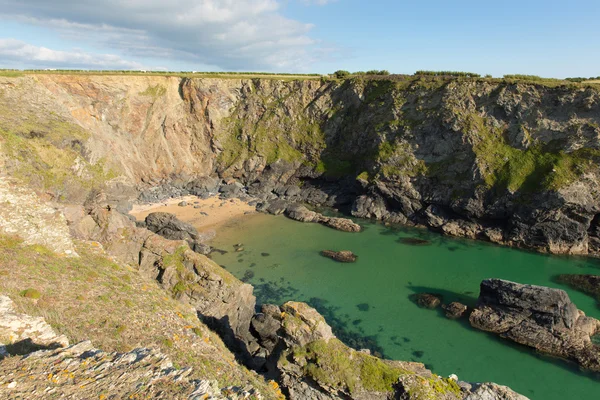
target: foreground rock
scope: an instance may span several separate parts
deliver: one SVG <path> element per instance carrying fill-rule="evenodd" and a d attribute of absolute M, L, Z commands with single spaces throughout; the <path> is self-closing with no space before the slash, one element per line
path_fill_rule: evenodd
<path fill-rule="evenodd" d="M 7 355 L 14 355 L 23 354 L 40 349 L 56 348 L 68 346 L 70 341 L 63 335 L 58 335 L 46 321 L 41 317 L 34 317 L 16 312 L 13 301 L 6 296 L 0 296 L 0 358 Z"/>
<path fill-rule="evenodd" d="M 350 219 L 334 217 L 327 217 L 319 213 L 310 210 L 304 206 L 295 204 L 284 207 L 284 212 L 287 217 L 302 222 L 308 222 L 319 223 L 338 230 L 346 232 L 361 232 L 361 227 Z M 280 210 L 282 206 L 279 202 L 280 205 L 276 208 Z"/>
<path fill-rule="evenodd" d="M 162 212 L 156 212 L 150 214 L 146 217 L 144 222 L 141 226 L 167 239 L 174 240 L 185 240 L 193 251 L 206 255 L 211 252 L 211 247 L 202 242 L 207 239 L 206 235 L 201 235 L 194 226 L 178 219 L 174 214 Z"/>
<path fill-rule="evenodd" d="M 588 275 L 576 275 L 567 274 L 563 275 L 559 275 L 556 281 L 567 284 L 573 288 L 588 294 L 595 297 L 600 302 L 600 276 Z"/>
<path fill-rule="evenodd" d="M 164 289 L 176 298 L 192 305 L 208 325 L 219 333 L 223 339 L 232 349 L 245 348 L 245 343 L 254 340 L 249 332 L 250 320 L 254 314 L 255 300 L 252 286 L 241 282 L 228 272 L 203 255 L 193 252 L 186 241 L 169 240 L 144 228 L 140 228 L 126 216 L 114 210 L 108 210 L 103 207 L 94 207 L 83 216 L 70 221 L 72 231 L 80 239 L 96 241 L 102 244 L 107 252 L 119 261 L 130 265 L 138 269 L 142 275 L 157 281 Z"/>
<path fill-rule="evenodd" d="M 527 399 L 505 387 L 493 384 L 470 384 L 438 376 L 429 371 L 421 363 L 384 360 L 350 348 L 336 338 L 322 316 L 316 310 L 303 303 L 289 302 L 280 307 L 269 305 L 263 306 L 261 312 L 254 317 L 252 325 L 258 335 L 267 368 L 280 374 L 280 382 L 291 400 L 310 399 L 320 400 L 333 399 L 445 399 L 459 399 L 484 400 L 493 399 L 520 400 Z"/>
<path fill-rule="evenodd" d="M 330 258 L 336 261 L 344 263 L 351 263 L 356 262 L 357 258 L 355 254 L 350 251 L 342 251 L 322 250 L 321 255 L 325 257 Z"/>
<path fill-rule="evenodd" d="M 142 348 L 126 353 L 108 353 L 95 348 L 88 340 L 64 349 L 39 351 L 23 356 L 8 358 L 0 363 L 0 399 L 31 399 L 64 398 L 75 399 L 142 398 L 173 398 L 194 400 L 207 399 L 236 399 L 259 398 L 253 388 L 226 388 L 220 389 L 216 381 L 189 379 L 192 368 L 176 369 L 169 358 L 158 351 Z"/>
<path fill-rule="evenodd" d="M 525 285 L 497 279 L 489 279 L 482 282 L 477 306 L 470 316 L 471 325 L 478 329 L 498 334 L 502 337 L 533 348 L 544 353 L 574 361 L 584 368 L 600 372 L 600 347 L 593 344 L 591 337 L 600 332 L 600 321 L 587 316 L 571 302 L 566 292 L 562 290 L 530 285 Z"/>

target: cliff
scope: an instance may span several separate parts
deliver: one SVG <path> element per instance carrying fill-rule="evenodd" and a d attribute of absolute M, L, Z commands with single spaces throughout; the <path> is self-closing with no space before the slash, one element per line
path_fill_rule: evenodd
<path fill-rule="evenodd" d="M 556 253 L 597 254 L 600 250 L 600 221 L 598 205 L 600 110 L 600 89 L 582 85 L 559 86 L 480 79 L 409 78 L 381 80 L 356 79 L 343 81 L 244 79 L 191 79 L 174 77 L 42 75 L 0 79 L 0 167 L 62 202 L 83 202 L 100 197 L 124 211 L 134 199 L 151 200 L 195 191 L 203 185 L 199 178 L 214 175 L 241 182 L 251 194 L 267 199 L 277 196 L 290 201 L 334 206 L 356 216 L 376 218 L 389 222 L 426 226 L 441 232 Z"/>

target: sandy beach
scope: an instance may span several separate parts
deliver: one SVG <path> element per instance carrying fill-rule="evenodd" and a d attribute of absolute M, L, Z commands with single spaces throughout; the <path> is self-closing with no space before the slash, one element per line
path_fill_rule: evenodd
<path fill-rule="evenodd" d="M 254 207 L 238 199 L 233 199 L 223 200 L 215 196 L 207 199 L 201 199 L 195 196 L 187 196 L 168 200 L 160 203 L 135 205 L 130 213 L 138 220 L 144 220 L 149 213 L 158 212 L 165 212 L 174 214 L 181 220 L 189 223 L 193 225 L 200 231 L 204 231 L 208 229 L 214 229 L 236 219 L 248 214 L 256 212 Z M 178 206 L 183 201 L 187 202 L 187 206 Z"/>

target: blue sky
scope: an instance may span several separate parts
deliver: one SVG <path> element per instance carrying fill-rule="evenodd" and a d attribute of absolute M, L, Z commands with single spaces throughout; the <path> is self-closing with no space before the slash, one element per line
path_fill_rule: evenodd
<path fill-rule="evenodd" d="M 468 0 L 431 0 L 427 2 L 395 0 L 169 0 L 0 0 L 0 68 L 61 68 L 205 70 L 312 72 L 327 73 L 339 69 L 351 70 L 387 69 L 395 73 L 412 73 L 418 69 L 470 71 L 497 76 L 513 73 L 534 74 L 549 77 L 600 76 L 600 1 L 508 0 L 494 3 Z"/>

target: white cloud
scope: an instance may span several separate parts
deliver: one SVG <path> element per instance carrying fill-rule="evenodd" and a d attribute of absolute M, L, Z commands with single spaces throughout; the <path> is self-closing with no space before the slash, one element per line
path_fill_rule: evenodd
<path fill-rule="evenodd" d="M 98 47 L 115 49 L 127 57 L 147 57 L 173 59 L 188 63 L 214 65 L 224 69 L 240 70 L 273 69 L 300 69 L 308 67 L 321 52 L 320 43 L 309 35 L 313 25 L 290 19 L 282 15 L 279 0 L 135 0 L 0 0 L 0 18 L 18 20 L 24 23 L 46 27 L 57 31 L 66 38 L 84 41 Z M 312 3 L 324 4 L 332 0 L 311 0 Z"/>
<path fill-rule="evenodd" d="M 39 47 L 14 39 L 0 39 L 0 58 L 6 62 L 13 62 L 21 65 L 36 66 L 40 68 L 46 68 L 67 66 L 71 67 L 101 69 L 142 69 L 142 65 L 138 63 L 125 60 L 116 55 L 106 54 L 92 54 L 76 49 L 72 51 L 60 51 L 54 50 L 44 47 Z"/>

